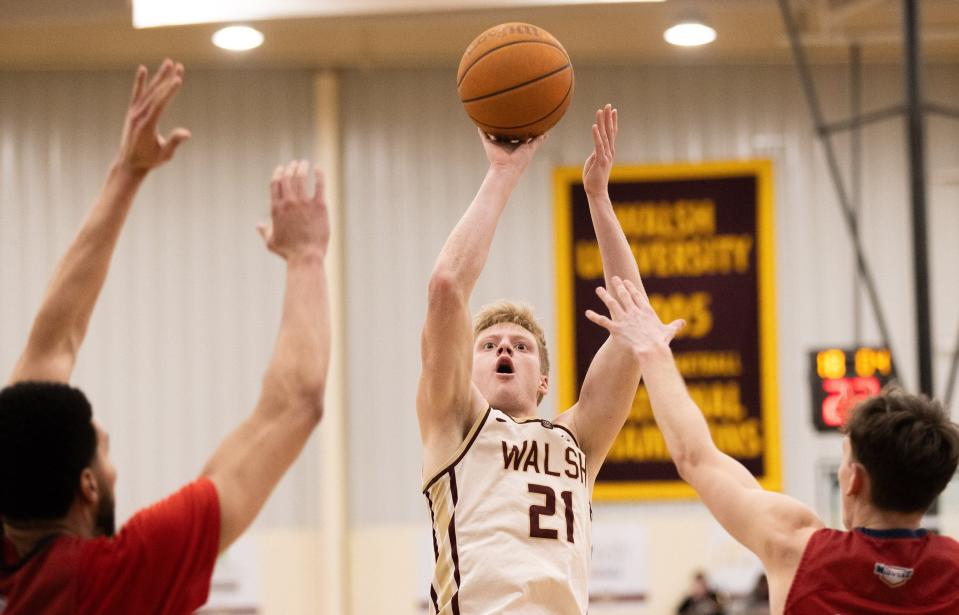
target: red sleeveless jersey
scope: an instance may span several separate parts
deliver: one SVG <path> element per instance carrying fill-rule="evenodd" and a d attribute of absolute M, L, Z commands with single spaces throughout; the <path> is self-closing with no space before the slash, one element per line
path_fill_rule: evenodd
<path fill-rule="evenodd" d="M 9 541 L 0 541 L 0 615 L 184 615 L 192 613 L 207 600 L 220 537 L 220 507 L 215 485 L 207 479 L 200 479 L 183 488 L 175 494 L 135 514 L 114 538 L 81 539 L 67 536 L 53 537 L 43 543 L 25 560 L 19 558 Z"/>
<path fill-rule="evenodd" d="M 959 543 L 952 539 L 928 533 L 924 530 L 872 530 L 858 529 L 850 532 L 824 529 L 815 532 L 806 547 L 788 595 L 784 615 L 954 615 L 959 613 Z"/>

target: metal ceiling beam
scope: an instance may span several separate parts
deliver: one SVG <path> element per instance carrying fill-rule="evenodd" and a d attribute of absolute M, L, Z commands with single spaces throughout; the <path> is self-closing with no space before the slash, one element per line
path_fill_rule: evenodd
<path fill-rule="evenodd" d="M 825 133 L 829 133 L 862 127 L 871 123 L 887 119 L 901 117 L 905 111 L 906 107 L 900 104 L 867 113 L 862 113 L 856 114 L 848 119 L 825 124 L 819 128 Z"/>
<path fill-rule="evenodd" d="M 849 0 L 839 5 L 832 3 L 826 4 L 826 16 L 830 23 L 835 24 L 843 24 L 850 19 L 882 5 L 889 4 L 892 0 Z"/>
<path fill-rule="evenodd" d="M 807 58 L 800 39 L 800 31 L 787 0 L 778 0 L 779 5 L 802 86 L 814 123 L 817 134 L 823 146 L 829 173 L 852 244 L 856 266 L 866 292 L 880 334 L 881 342 L 890 352 L 893 357 L 893 366 L 897 363 L 887 323 L 878 294 L 874 276 L 865 256 L 859 234 L 857 217 L 845 186 L 835 150 L 824 117 Z"/>

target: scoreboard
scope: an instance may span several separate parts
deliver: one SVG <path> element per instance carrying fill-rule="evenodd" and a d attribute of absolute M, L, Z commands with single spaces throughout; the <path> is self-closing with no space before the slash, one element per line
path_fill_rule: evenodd
<path fill-rule="evenodd" d="M 883 387 L 895 378 L 891 352 L 888 348 L 856 347 L 852 348 L 830 348 L 815 350 L 810 352 L 811 364 L 810 376 L 813 405 L 813 421 L 818 431 L 827 432 L 838 430 L 843 424 L 849 411 L 864 399 L 879 394 Z"/>

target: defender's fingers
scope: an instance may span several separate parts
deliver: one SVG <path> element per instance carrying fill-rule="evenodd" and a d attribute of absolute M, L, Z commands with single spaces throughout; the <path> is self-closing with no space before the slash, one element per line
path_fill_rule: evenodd
<path fill-rule="evenodd" d="M 270 224 L 265 222 L 261 222 L 256 225 L 256 229 L 258 233 L 265 242 L 269 243 L 270 229 Z"/>
<path fill-rule="evenodd" d="M 623 308 L 615 296 L 608 292 L 605 287 L 600 286 L 596 288 L 596 293 L 607 307 L 611 316 L 615 319 L 620 318 L 624 313 Z"/>
<path fill-rule="evenodd" d="M 282 186 L 282 179 L 284 170 L 282 166 L 277 166 L 272 175 L 270 183 L 271 195 L 272 201 L 275 202 L 281 199 L 283 195 Z"/>
<path fill-rule="evenodd" d="M 611 330 L 613 326 L 613 322 L 608 318 L 597 313 L 592 310 L 586 310 L 585 315 L 590 321 L 608 330 Z"/>
<path fill-rule="evenodd" d="M 306 180 L 309 169 L 309 162 L 305 160 L 300 160 L 296 166 L 294 184 L 295 193 L 297 197 L 303 200 L 307 200 Z"/>
<path fill-rule="evenodd" d="M 154 89 L 160 81 L 166 77 L 167 73 L 173 69 L 173 61 L 167 57 L 161 63 L 152 77 L 149 81 L 146 88 L 149 91 Z"/>
<path fill-rule="evenodd" d="M 633 298 L 626 287 L 622 279 L 617 276 L 613 276 L 611 280 L 615 293 L 621 304 L 625 308 L 632 305 L 635 305 Z"/>
<path fill-rule="evenodd" d="M 168 138 L 172 141 L 182 142 L 191 138 L 193 134 L 187 129 L 182 127 L 178 127 L 173 130 Z"/>
<path fill-rule="evenodd" d="M 282 186 L 285 197 L 295 196 L 296 192 L 294 185 L 294 179 L 298 162 L 297 160 L 292 160 L 284 169 L 282 180 Z"/>
<path fill-rule="evenodd" d="M 151 127 L 156 125 L 162 113 L 182 84 L 182 79 L 175 77 L 165 85 L 159 88 L 149 104 L 146 116 L 146 126 Z"/>
<path fill-rule="evenodd" d="M 139 65 L 136 71 L 130 103 L 132 105 L 137 102 L 142 94 L 144 88 L 147 72 L 146 66 Z"/>
<path fill-rule="evenodd" d="M 682 330 L 686 325 L 686 321 L 679 319 L 672 322 L 666 326 L 667 336 L 667 341 L 673 340 Z"/>
<path fill-rule="evenodd" d="M 161 155 L 161 159 L 168 160 L 173 156 L 177 148 L 184 142 L 190 139 L 192 135 L 191 135 L 190 131 L 184 128 L 176 128 L 167 139 L 162 148 Z"/>
<path fill-rule="evenodd" d="M 638 286 L 628 279 L 625 284 L 630 293 L 630 294 L 638 306 L 649 302 L 648 296 L 641 282 Z"/>

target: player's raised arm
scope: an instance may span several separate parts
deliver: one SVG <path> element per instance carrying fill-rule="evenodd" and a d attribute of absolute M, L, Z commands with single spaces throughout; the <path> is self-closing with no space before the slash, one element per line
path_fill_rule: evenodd
<path fill-rule="evenodd" d="M 591 478 L 595 478 L 609 449 L 629 413 L 640 379 L 639 364 L 633 352 L 614 334 L 604 344 L 593 358 L 585 376 L 578 401 L 566 419 L 576 434 L 588 458 L 592 460 L 589 466 Z M 614 211 L 608 190 L 609 176 L 614 163 L 616 138 L 618 133 L 618 111 L 608 104 L 597 111 L 592 129 L 594 149 L 584 164 L 583 181 L 593 225 L 602 257 L 606 286 L 609 287 L 614 276 L 630 281 L 642 289 L 640 274 L 629 244 Z"/>
<path fill-rule="evenodd" d="M 485 402 L 471 384 L 472 349 L 473 339 L 469 307 L 469 298 L 486 262 L 497 224 L 510 196 L 545 136 L 517 146 L 495 143 L 480 133 L 481 138 L 490 166 L 476 196 L 449 236 L 436 262 L 429 281 L 427 314 L 421 341 L 422 368 L 417 397 L 417 411 L 422 439 L 426 449 L 426 469 L 428 473 L 459 445 L 465 432 L 478 414 L 485 409 Z"/>
<path fill-rule="evenodd" d="M 224 550 L 250 525 L 273 489 L 299 454 L 322 415 L 330 349 L 330 327 L 327 283 L 324 266 L 330 230 L 321 174 L 316 169 L 314 194 L 308 194 L 307 181 L 310 164 L 293 161 L 285 168 L 277 168 L 272 179 L 272 224 L 259 227 L 267 247 L 286 261 L 286 289 L 280 327 L 275 347 L 263 381 L 261 396 L 252 415 L 227 437 L 202 471 L 217 487 L 221 510 L 220 550 Z"/>
<path fill-rule="evenodd" d="M 611 290 L 600 288 L 597 292 L 610 311 L 610 318 L 588 311 L 587 318 L 628 342 L 640 363 L 656 422 L 663 434 L 670 454 L 682 478 L 692 485 L 712 514 L 735 539 L 759 556 L 770 572 L 775 573 L 783 568 L 797 565 L 808 534 L 822 526 L 821 521 L 801 503 L 784 495 L 765 491 L 743 465 L 719 450 L 712 441 L 704 416 L 689 395 L 683 379 L 674 362 L 668 343 L 684 324 L 681 320 L 664 325 L 651 307 L 645 294 L 632 283 L 613 278 Z"/>
<path fill-rule="evenodd" d="M 596 111 L 595 122 L 592 127 L 594 150 L 586 160 L 583 171 L 583 183 L 588 202 L 592 222 L 601 253 L 606 286 L 610 286 L 613 275 L 632 282 L 638 287 L 642 288 L 639 270 L 629 244 L 614 211 L 608 189 L 610 174 L 615 161 L 615 149 L 618 132 L 618 111 L 608 104 Z"/>
<path fill-rule="evenodd" d="M 11 383 L 25 380 L 68 382 L 70 378 L 96 302 L 105 280 L 116 243 L 136 193 L 148 172 L 171 158 L 179 144 L 191 136 L 187 130 L 179 128 L 163 138 L 157 128 L 159 118 L 182 84 L 183 66 L 166 59 L 149 81 L 146 68 L 139 66 L 134 82 L 132 95 L 126 115 L 118 154 L 111 166 L 101 193 L 87 215 L 77 235 L 58 264 L 31 329 L 27 344 L 18 360 L 10 379 Z"/>

